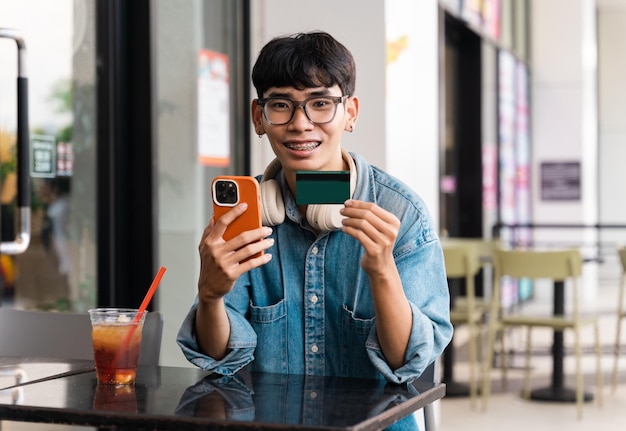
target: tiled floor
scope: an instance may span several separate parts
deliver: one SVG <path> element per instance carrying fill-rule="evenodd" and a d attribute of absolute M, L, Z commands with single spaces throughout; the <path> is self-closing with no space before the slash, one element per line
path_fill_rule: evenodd
<path fill-rule="evenodd" d="M 613 346 L 616 327 L 617 276 L 603 281 L 596 299 L 586 302 L 584 306 L 588 312 L 596 311 L 600 317 L 602 351 L 602 367 L 604 379 L 603 406 L 598 405 L 597 397 L 584 405 L 582 419 L 577 419 L 575 403 L 559 403 L 524 400 L 521 396 L 523 374 L 521 370 L 523 338 L 523 332 L 513 333 L 509 345 L 513 342 L 514 350 L 519 353 L 514 358 L 514 368 L 509 371 L 508 386 L 504 389 L 500 371 L 496 369 L 492 374 L 492 393 L 486 411 L 470 408 L 469 398 L 445 398 L 440 403 L 439 410 L 440 416 L 439 431 L 505 430 L 510 431 L 544 431 L 565 430 L 572 431 L 598 429 L 608 431 L 624 429 L 626 416 L 626 342 L 622 342 L 619 370 L 619 383 L 614 393 L 611 389 L 611 376 L 613 364 Z M 532 339 L 542 344 L 537 349 L 533 349 L 532 364 L 532 388 L 547 386 L 550 381 L 552 364 L 550 354 L 552 335 L 550 331 L 534 330 Z M 593 340 L 591 330 L 583 335 L 584 354 L 583 365 L 586 390 L 597 396 L 595 380 L 596 360 L 591 347 Z M 463 328 L 459 328 L 460 347 L 454 372 L 455 380 L 462 381 L 467 378 L 468 372 L 463 353 Z M 566 386 L 574 388 L 573 378 L 575 367 L 573 356 L 567 355 L 564 363 Z M 626 321 L 622 328 L 622 340 L 626 340 Z M 566 347 L 569 342 L 566 335 Z"/>

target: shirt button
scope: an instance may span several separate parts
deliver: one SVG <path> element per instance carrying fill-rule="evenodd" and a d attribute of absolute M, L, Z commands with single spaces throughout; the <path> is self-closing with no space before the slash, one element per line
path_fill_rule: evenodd
<path fill-rule="evenodd" d="M 317 396 L 317 392 L 314 391 L 310 393 L 310 398 L 315 399 Z"/>
<path fill-rule="evenodd" d="M 310 298 L 310 301 L 315 304 L 316 303 L 318 302 L 318 297 L 316 295 L 312 295 Z"/>
<path fill-rule="evenodd" d="M 311 348 L 311 350 L 313 353 L 317 353 L 319 349 L 317 345 L 313 345 Z"/>
<path fill-rule="evenodd" d="M 316 255 L 318 253 L 318 249 L 317 247 L 313 247 L 311 250 L 312 254 Z"/>

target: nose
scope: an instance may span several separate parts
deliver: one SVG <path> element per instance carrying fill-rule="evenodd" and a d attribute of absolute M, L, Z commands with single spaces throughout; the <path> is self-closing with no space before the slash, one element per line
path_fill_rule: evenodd
<path fill-rule="evenodd" d="M 304 104 L 300 104 L 295 106 L 295 111 L 292 119 L 290 123 L 291 126 L 300 129 L 308 129 L 313 127 L 313 124 L 308 117 L 308 115 L 305 110 Z"/>

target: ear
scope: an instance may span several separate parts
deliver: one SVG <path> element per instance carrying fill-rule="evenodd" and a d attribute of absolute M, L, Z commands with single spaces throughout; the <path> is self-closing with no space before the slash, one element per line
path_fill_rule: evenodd
<path fill-rule="evenodd" d="M 257 104 L 257 99 L 253 99 L 251 106 L 251 116 L 255 132 L 259 136 L 264 134 L 265 132 L 263 124 L 263 119 L 262 108 Z"/>
<path fill-rule="evenodd" d="M 359 108 L 359 101 L 357 96 L 352 96 L 347 99 L 345 103 L 346 121 L 344 131 L 352 132 L 356 124 L 358 116 Z"/>

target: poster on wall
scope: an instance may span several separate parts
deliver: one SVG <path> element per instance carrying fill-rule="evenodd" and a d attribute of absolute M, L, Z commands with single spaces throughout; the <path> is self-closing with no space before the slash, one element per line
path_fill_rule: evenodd
<path fill-rule="evenodd" d="M 500 37 L 500 0 L 482 0 L 482 6 L 483 30 L 486 35 L 491 38 L 497 41 Z"/>
<path fill-rule="evenodd" d="M 228 56 L 219 52 L 203 49 L 198 52 L 198 105 L 197 109 L 198 115 L 198 159 L 200 163 L 207 166 L 226 167 L 230 162 L 230 117 Z"/>
<path fill-rule="evenodd" d="M 498 54 L 498 119 L 499 171 L 500 175 L 499 180 L 500 198 L 499 219 L 504 225 L 516 223 L 516 177 L 517 173 L 515 145 L 516 133 L 516 114 L 515 59 L 512 54 L 501 49 Z M 518 302 L 518 285 L 513 279 L 504 279 L 502 283 L 502 303 L 506 308 Z M 500 238 L 504 244 L 510 244 L 513 240 L 512 231 L 508 229 L 501 229 Z"/>
<path fill-rule="evenodd" d="M 498 92 L 499 168 L 500 176 L 499 180 L 500 198 L 500 220 L 505 224 L 516 224 L 516 198 L 515 194 L 516 180 L 516 156 L 515 152 L 516 120 L 515 57 L 506 51 L 500 50 L 498 58 Z"/>
<path fill-rule="evenodd" d="M 528 92 L 528 69 L 524 63 L 517 61 L 515 72 L 515 86 L 516 90 L 515 103 L 515 163 L 516 167 L 515 188 L 515 218 L 517 224 L 527 224 L 531 221 L 530 163 L 529 97 Z M 531 245 L 532 233 L 529 228 L 517 228 L 515 239 L 518 247 L 527 247 Z M 527 300 L 532 294 L 532 284 L 531 280 L 526 279 L 519 282 L 518 295 L 520 300 Z"/>
<path fill-rule="evenodd" d="M 497 210 L 497 147 L 492 143 L 484 143 L 482 147 L 482 178 L 483 212 L 486 213 L 491 213 Z"/>
<path fill-rule="evenodd" d="M 518 60 L 516 64 L 515 83 L 516 88 L 515 107 L 515 161 L 516 167 L 515 190 L 515 197 L 516 223 L 530 223 L 531 219 L 530 163 L 529 118 L 528 89 L 528 73 L 526 65 Z M 527 247 L 530 243 L 530 231 L 518 229 L 516 239 L 519 245 Z"/>

